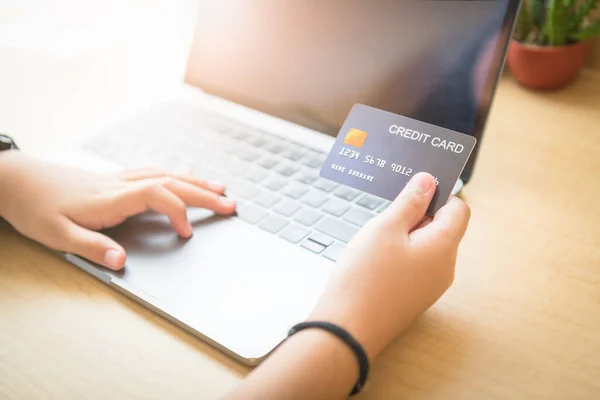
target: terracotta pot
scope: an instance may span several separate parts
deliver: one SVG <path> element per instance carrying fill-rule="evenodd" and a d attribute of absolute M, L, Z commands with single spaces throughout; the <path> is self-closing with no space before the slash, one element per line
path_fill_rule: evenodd
<path fill-rule="evenodd" d="M 508 54 L 508 64 L 515 78 L 523 85 L 532 89 L 541 90 L 549 90 L 562 88 L 576 79 L 586 60 L 590 47 L 588 42 L 578 42 L 567 46 L 545 47 L 525 44 L 512 40 L 510 46 Z"/>

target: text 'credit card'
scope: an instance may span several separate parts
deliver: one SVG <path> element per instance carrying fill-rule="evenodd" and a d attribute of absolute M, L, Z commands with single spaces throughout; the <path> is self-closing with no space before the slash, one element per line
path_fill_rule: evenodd
<path fill-rule="evenodd" d="M 389 200 L 394 200 L 414 175 L 420 172 L 427 172 L 434 176 L 437 185 L 436 192 L 426 213 L 432 215 L 445 204 L 476 143 L 476 139 L 471 136 L 357 103 L 351 111 L 341 128 L 333 147 L 321 169 L 320 176 Z"/>

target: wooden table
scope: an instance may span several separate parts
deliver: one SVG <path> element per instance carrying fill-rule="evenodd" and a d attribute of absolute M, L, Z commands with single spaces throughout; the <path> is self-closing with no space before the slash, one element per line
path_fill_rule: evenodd
<path fill-rule="evenodd" d="M 473 181 L 464 189 L 464 197 L 473 209 L 472 221 L 459 254 L 456 281 L 448 293 L 408 331 L 396 340 L 374 364 L 370 389 L 357 399 L 600 399 L 600 155 L 600 73 L 585 71 L 577 83 L 564 91 L 541 95 L 521 89 L 508 75 L 501 80 Z M 0 227 L 0 399 L 213 399 L 234 387 L 249 370 L 38 246 L 18 235 L 5 222 Z M 130 96 L 116 96 L 113 91 L 129 76 L 112 74 L 114 81 L 87 76 L 83 89 L 72 76 L 64 78 L 63 86 L 50 80 L 48 85 L 65 87 L 80 96 L 41 97 L 22 92 L 17 86 L 10 88 L 16 97 L 1 96 L 1 115 L 27 150 L 38 151 L 53 137 L 71 138 L 79 128 L 93 126 L 96 120 L 111 114 L 144 95 L 145 86 L 128 87 Z M 6 50 L 1 55 L 16 55 L 20 62 L 7 63 L 16 76 L 24 77 L 19 67 L 40 59 Z M 14 75 L 0 77 L 1 87 L 11 86 Z M 76 59 L 72 71 L 83 72 L 82 57 Z M 93 108 L 99 97 L 105 96 L 103 108 Z M 69 116 L 77 102 L 80 107 L 76 116 Z M 60 69 L 50 62 L 46 67 L 55 73 Z"/>
<path fill-rule="evenodd" d="M 600 74 L 587 71 L 573 87 L 554 94 L 537 94 L 523 90 L 509 77 L 502 78 L 474 178 L 464 191 L 464 197 L 473 209 L 472 221 L 460 251 L 455 284 L 447 294 L 406 333 L 395 341 L 375 364 L 370 388 L 360 399 L 600 399 L 600 187 Z M 0 398 L 101 398 L 212 399 L 230 389 L 248 370 L 215 350 L 15 233 L 5 224 L 0 225 Z"/>

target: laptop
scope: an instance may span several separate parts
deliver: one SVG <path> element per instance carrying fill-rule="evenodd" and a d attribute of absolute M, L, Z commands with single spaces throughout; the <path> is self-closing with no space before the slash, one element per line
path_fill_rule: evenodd
<path fill-rule="evenodd" d="M 357 102 L 476 136 L 479 144 L 519 7 L 519 0 L 426 1 L 336 0 L 325 2 L 282 2 L 278 0 L 223 0 L 202 2 L 180 100 L 158 104 L 100 134 L 86 138 L 67 154 L 54 155 L 62 161 L 113 169 L 152 165 L 172 169 L 192 169 L 198 176 L 227 184 L 227 195 L 238 200 L 237 215 L 223 218 L 201 209 L 187 210 L 195 232 L 191 240 L 182 239 L 172 230 L 166 217 L 148 212 L 108 231 L 128 252 L 125 270 L 115 273 L 72 254 L 61 254 L 70 262 L 248 366 L 260 363 L 285 337 L 290 327 L 308 317 L 323 291 L 337 259 L 359 229 L 389 205 L 388 201 L 318 177 L 320 168 L 345 117 Z M 456 193 L 470 179 L 478 151 L 476 147 L 455 189 Z"/>

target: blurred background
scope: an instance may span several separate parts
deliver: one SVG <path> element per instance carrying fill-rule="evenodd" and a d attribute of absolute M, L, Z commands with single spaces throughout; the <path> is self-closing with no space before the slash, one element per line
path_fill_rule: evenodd
<path fill-rule="evenodd" d="M 186 60 L 197 15 L 197 0 L 0 0 L 0 129 L 16 136 L 23 147 L 35 152 L 40 146 L 34 132 L 44 131 L 44 136 L 67 138 L 125 116 L 148 104 L 166 96 L 183 82 Z"/>
<path fill-rule="evenodd" d="M 108 118 L 115 121 L 159 99 L 163 99 L 183 81 L 188 50 L 191 44 L 198 7 L 198 0 L 0 0 L 0 131 L 5 131 L 17 136 L 22 147 L 34 152 L 41 146 L 37 133 L 43 131 L 45 137 L 52 138 L 59 134 L 64 138 L 109 124 Z M 597 36 L 591 42 L 591 51 L 586 66 L 600 71 L 600 41 Z M 595 9 L 591 16 L 599 17 L 600 9 Z"/>

